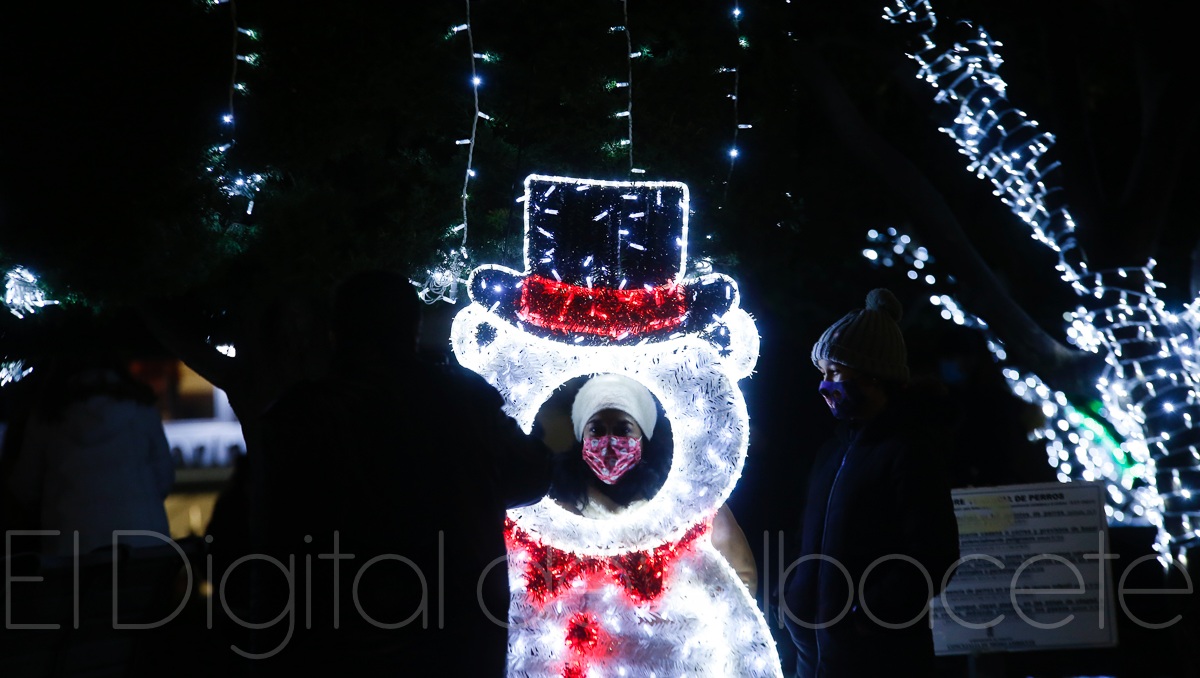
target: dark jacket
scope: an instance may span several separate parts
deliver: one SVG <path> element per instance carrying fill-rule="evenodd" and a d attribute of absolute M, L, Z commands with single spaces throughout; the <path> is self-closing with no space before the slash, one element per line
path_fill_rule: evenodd
<path fill-rule="evenodd" d="M 263 668 L 391 672 L 431 661 L 458 675 L 503 676 L 506 657 L 508 592 L 503 531 L 506 508 L 534 503 L 547 494 L 550 478 L 550 452 L 540 441 L 525 435 L 502 409 L 502 396 L 478 375 L 456 366 L 408 360 L 389 365 L 346 366 L 327 379 L 298 385 L 285 394 L 264 416 L 257 440 L 250 441 L 251 476 L 259 478 L 255 514 L 263 519 L 251 527 L 253 540 L 280 562 L 295 556 L 295 580 L 290 586 L 276 567 L 261 565 L 258 608 L 260 621 L 272 619 L 291 600 L 295 617 L 294 632 L 287 638 L 285 621 L 255 636 L 256 654 L 282 648 L 278 656 L 264 660 Z M 463 638 L 473 638 L 473 651 L 462 653 Z M 311 595 L 305 590 L 307 573 L 312 575 Z M 331 559 L 336 539 L 340 561 Z"/>
<path fill-rule="evenodd" d="M 914 410 L 896 403 L 863 427 L 839 424 L 834 436 L 819 450 L 810 473 L 801 525 L 800 552 L 785 580 L 786 625 L 797 647 L 800 676 L 851 677 L 882 675 L 933 675 L 933 641 L 925 605 L 944 588 L 943 580 L 959 556 L 958 533 L 946 471 L 943 444 L 928 420 L 918 419 Z"/>

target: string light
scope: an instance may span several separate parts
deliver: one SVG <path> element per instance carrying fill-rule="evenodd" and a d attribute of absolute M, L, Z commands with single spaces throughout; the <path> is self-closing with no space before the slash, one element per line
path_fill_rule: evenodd
<path fill-rule="evenodd" d="M 19 360 L 13 361 L 6 360 L 0 362 L 0 387 L 6 386 L 7 384 L 14 383 L 25 377 L 33 371 L 33 367 L 26 367 L 24 361 Z"/>
<path fill-rule="evenodd" d="M 623 15 L 623 25 L 610 27 L 610 33 L 623 33 L 625 38 L 626 72 L 624 81 L 611 81 L 605 85 L 607 89 L 624 89 L 626 96 L 624 109 L 614 113 L 613 118 L 624 119 L 626 128 L 625 137 L 609 147 L 613 151 L 624 150 L 628 157 L 629 171 L 631 175 L 644 174 L 644 169 L 636 167 L 634 159 L 633 136 L 633 60 L 649 56 L 649 51 L 645 49 L 635 50 L 629 28 L 628 0 L 621 0 Z"/>
<path fill-rule="evenodd" d="M 674 451 L 668 476 L 655 496 L 604 519 L 577 515 L 549 499 L 509 512 L 510 630 L 509 672 L 518 676 L 611 675 L 782 676 L 772 636 L 752 596 L 711 542 L 711 521 L 740 478 L 748 447 L 748 413 L 737 381 L 752 374 L 759 348 L 756 324 L 741 307 L 736 283 L 722 275 L 687 276 L 687 186 L 676 182 L 621 182 L 532 175 L 525 180 L 525 272 L 487 264 L 472 271 L 467 287 L 472 302 L 456 314 L 451 329 L 451 344 L 459 363 L 483 376 L 504 396 L 506 411 L 528 432 L 539 409 L 561 385 L 580 376 L 617 372 L 639 381 L 658 399 L 672 423 Z M 585 301 L 540 305 L 522 290 L 531 284 L 539 288 L 532 293 L 557 295 L 565 284 Z M 605 312 L 618 330 L 573 321 L 595 313 Z M 649 327 L 646 318 L 678 318 L 683 304 L 684 321 L 669 327 Z M 683 296 L 656 298 L 655 291 L 680 290 Z M 535 314 L 521 313 L 531 304 L 543 310 Z"/>
<path fill-rule="evenodd" d="M 1159 528 L 1155 547 L 1162 562 L 1185 561 L 1187 549 L 1200 541 L 1194 526 L 1200 518 L 1200 454 L 1191 431 L 1200 413 L 1200 366 L 1196 359 L 1196 339 L 1200 324 L 1200 298 L 1177 312 L 1168 311 L 1158 292 L 1164 285 L 1153 278 L 1154 264 L 1092 272 L 1074 236 L 1075 224 L 1066 207 L 1060 189 L 1052 181 L 1060 163 L 1046 161 L 1055 137 L 1039 131 L 1036 122 L 1006 101 L 1006 85 L 996 72 L 1002 61 L 994 49 L 1001 44 L 976 25 L 973 38 L 940 50 L 932 36 L 938 22 L 929 2 L 924 0 L 885 10 L 886 20 L 920 26 L 922 49 L 912 56 L 919 65 L 918 76 L 938 90 L 935 102 L 956 107 L 953 125 L 943 128 L 970 160 L 967 169 L 992 183 L 998 198 L 1030 228 L 1035 239 L 1057 253 L 1059 274 L 1081 298 L 1078 308 L 1066 314 L 1068 341 L 1078 349 L 1103 355 L 1106 363 L 1096 382 L 1104 423 L 1072 406 L 1063 393 L 1051 389 L 1037 376 L 1005 366 L 1004 375 L 1015 394 L 1041 407 L 1047 423 L 1032 434 L 1045 442 L 1049 461 L 1062 481 L 1084 480 L 1103 481 L 1109 490 L 1106 511 L 1111 524 L 1152 524 Z M 890 230 L 893 257 L 875 232 L 868 236 L 874 245 L 863 252 L 875 264 L 909 266 L 909 277 L 935 285 L 940 282 L 923 271 L 932 260 Z M 952 321 L 984 331 L 997 362 L 1006 362 L 1003 345 L 982 320 L 963 311 L 950 294 L 931 294 L 931 299 Z"/>
<path fill-rule="evenodd" d="M 432 304 L 440 300 L 452 304 L 457 304 L 458 288 L 469 257 L 467 246 L 468 236 L 468 206 L 470 182 L 476 175 L 473 164 L 479 121 L 492 121 L 492 117 L 480 109 L 479 88 L 484 84 L 478 68 L 480 62 L 489 63 L 497 61 L 496 55 L 484 52 L 476 52 L 471 16 L 471 0 L 465 0 L 466 22 L 451 28 L 447 37 L 454 37 L 460 34 L 466 34 L 468 50 L 471 55 L 471 74 L 470 83 L 472 88 L 473 112 L 470 137 L 456 140 L 456 145 L 467 146 L 467 159 L 461 195 L 462 222 L 449 229 L 447 237 L 461 233 L 461 239 L 456 247 L 441 250 L 438 255 L 438 262 L 426 270 L 426 278 L 423 282 L 411 281 L 419 288 L 418 297 L 428 304 Z"/>
<path fill-rule="evenodd" d="M 729 184 L 731 180 L 736 161 L 740 154 L 738 143 L 739 131 L 746 129 L 751 129 L 752 125 L 741 122 L 739 110 L 740 56 L 740 50 L 738 63 L 731 67 L 722 67 L 718 69 L 718 73 L 731 75 L 731 90 L 727 97 L 731 100 L 733 123 L 733 129 L 730 147 L 728 151 L 729 163 L 729 170 L 725 184 L 725 197 L 727 198 Z M 739 6 L 735 5 L 731 15 L 739 50 L 749 49 L 749 41 L 740 33 L 740 24 L 743 14 Z"/>
<path fill-rule="evenodd" d="M 47 306 L 59 304 L 58 301 L 48 298 L 46 291 L 36 275 L 25 267 L 16 266 L 5 273 L 5 288 L 4 303 L 12 314 L 21 319 Z M 10 360 L 6 355 L 0 361 L 0 387 L 16 382 L 33 372 L 33 367 L 27 367 L 23 360 Z"/>
<path fill-rule="evenodd" d="M 233 204 L 244 203 L 244 216 L 253 214 L 256 198 L 267 180 L 266 172 L 246 172 L 229 168 L 229 153 L 236 145 L 236 122 L 235 97 L 249 93 L 249 87 L 239 79 L 239 69 L 242 64 L 253 67 L 258 65 L 260 57 L 255 53 L 242 51 L 243 43 L 256 43 L 260 37 L 258 32 L 238 25 L 236 0 L 210 0 L 211 5 L 227 5 L 232 28 L 230 71 L 226 109 L 221 116 L 221 140 L 209 149 L 207 156 L 207 171 L 219 191 Z M 228 225 L 232 228 L 240 226 L 236 220 L 244 217 L 237 217 Z"/>
<path fill-rule="evenodd" d="M 24 318 L 26 314 L 31 314 L 48 305 L 55 305 L 60 302 L 48 298 L 36 275 L 24 267 L 18 266 L 9 270 L 5 275 L 5 304 L 13 315 L 19 318 Z"/>

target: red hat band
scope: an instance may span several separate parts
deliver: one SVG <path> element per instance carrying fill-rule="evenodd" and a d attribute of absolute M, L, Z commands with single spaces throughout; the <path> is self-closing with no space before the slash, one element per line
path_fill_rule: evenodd
<path fill-rule="evenodd" d="M 592 288 L 570 284 L 536 275 L 529 275 L 523 282 L 517 316 L 523 322 L 564 334 L 585 334 L 606 336 L 619 340 L 628 337 L 676 328 L 683 324 L 688 311 L 688 302 L 684 287 L 674 282 L 659 286 L 628 289 Z"/>

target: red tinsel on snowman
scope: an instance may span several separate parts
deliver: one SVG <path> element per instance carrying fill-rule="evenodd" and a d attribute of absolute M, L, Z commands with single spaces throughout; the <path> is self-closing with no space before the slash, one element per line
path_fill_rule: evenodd
<path fill-rule="evenodd" d="M 510 512 L 506 527 L 511 593 L 509 613 L 509 676 L 782 676 L 774 643 L 752 592 L 717 546 L 744 540 L 724 505 L 740 474 L 748 444 L 748 418 L 737 381 L 750 374 L 757 356 L 757 329 L 740 306 L 735 282 L 720 274 L 687 275 L 688 187 L 676 182 L 615 182 L 532 175 L 525 180 L 526 272 L 488 265 L 475 269 L 467 283 L 472 303 L 456 316 L 451 338 L 460 363 L 480 373 L 506 397 L 506 408 L 528 431 L 539 408 L 563 383 L 589 376 L 574 400 L 573 423 L 579 446 L 572 461 L 592 478 L 576 502 L 550 499 Z M 672 430 L 668 467 L 651 491 L 615 494 L 648 467 L 659 405 Z"/>

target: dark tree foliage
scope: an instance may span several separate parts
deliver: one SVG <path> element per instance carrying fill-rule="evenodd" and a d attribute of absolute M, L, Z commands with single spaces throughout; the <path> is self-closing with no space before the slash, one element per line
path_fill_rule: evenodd
<path fill-rule="evenodd" d="M 867 229 L 894 226 L 916 234 L 957 282 L 960 298 L 1008 342 L 1011 358 L 1072 393 L 1085 393 L 1092 373 L 1064 344 L 1062 315 L 1078 302 L 1053 271 L 1055 259 L 965 166 L 967 161 L 938 127 L 949 120 L 930 87 L 915 78 L 913 31 L 883 21 L 884 2 L 745 0 L 736 31 L 728 2 L 629 0 L 628 23 L 617 0 L 471 0 L 475 50 L 501 57 L 481 67 L 481 109 L 468 205 L 470 265 L 495 262 L 522 269 L 521 181 L 530 173 L 630 179 L 628 150 L 612 145 L 626 134 L 627 91 L 604 84 L 629 79 L 633 94 L 633 165 L 647 170 L 637 178 L 686 181 L 692 191 L 691 253 L 736 278 L 763 337 L 757 375 L 742 383 L 752 417 L 751 455 L 732 505 L 757 549 L 761 529 L 784 529 L 805 452 L 828 425 L 807 353 L 816 337 L 874 286 L 889 286 L 902 298 L 913 372 L 947 382 L 940 406 L 963 454 L 954 464 L 961 485 L 1042 480 L 1044 452 L 1023 439 L 1032 414 L 1009 394 L 977 335 L 939 319 L 922 286 L 869 266 L 861 255 Z M 56 296 L 120 317 L 135 310 L 160 344 L 229 392 L 243 422 L 249 422 L 285 383 L 320 367 L 323 306 L 334 283 L 354 270 L 384 265 L 421 278 L 438 251 L 459 243 L 448 231 L 463 221 L 461 195 L 474 110 L 467 36 L 449 31 L 466 20 L 467 2 L 317 2 L 313 0 L 245 0 L 213 6 L 180 0 L 119 3 L 23 3 L 0 20 L 0 53 L 6 76 L 0 104 L 0 267 L 22 264 L 42 274 Z M 1138 265 L 1155 256 L 1170 305 L 1192 300 L 1197 236 L 1187 190 L 1194 181 L 1197 113 L 1184 2 L 934 0 L 948 32 L 958 18 L 978 22 L 1000 41 L 1010 100 L 1056 136 L 1061 180 L 1085 250 L 1095 267 Z M 228 167 L 270 176 L 251 213 L 216 196 L 205 171 L 206 151 L 233 133 Z M 37 323 L 0 314 L 0 359 L 45 349 Z M 229 104 L 235 21 L 261 34 L 257 44 L 237 37 L 238 52 L 260 54 L 259 67 L 237 66 L 248 95 L 234 97 L 235 128 L 218 124 Z M 430 306 L 431 345 L 445 351 L 445 322 L 458 307 Z M 627 62 L 623 23 L 643 58 Z M 738 121 L 740 157 L 731 168 L 727 154 Z M 219 340 L 238 345 L 236 360 L 215 353 Z M 736 119 L 732 76 L 721 67 L 738 67 Z"/>
<path fill-rule="evenodd" d="M 449 230 L 463 221 L 461 195 L 474 110 L 467 36 L 449 29 L 466 21 L 467 2 L 390 3 L 241 0 L 235 3 L 139 2 L 62 8 L 30 2 L 3 25 L 0 48 L 11 75 L 3 94 L 5 176 L 0 185 L 0 265 L 24 264 L 42 274 L 58 297 L 79 299 L 93 309 L 137 309 L 168 349 L 232 393 L 239 383 L 269 384 L 320 343 L 320 311 L 332 284 L 353 270 L 384 265 L 421 277 L 438 252 L 459 243 Z M 913 231 L 958 279 L 963 300 L 1007 337 L 1018 360 L 1077 378 L 1078 367 L 1063 359 L 1062 315 L 1076 301 L 1052 270 L 1054 259 L 964 166 L 967 161 L 937 128 L 948 120 L 908 58 L 913 32 L 884 22 L 879 2 L 742 2 L 744 17 L 735 30 L 730 3 L 630 0 L 627 23 L 617 0 L 572 3 L 550 0 L 472 0 L 470 7 L 476 50 L 501 57 L 480 67 L 479 108 L 492 119 L 479 121 L 467 210 L 471 264 L 498 262 L 522 269 L 521 181 L 532 172 L 629 179 L 630 154 L 614 143 L 626 135 L 627 90 L 605 88 L 610 81 L 630 80 L 633 94 L 633 166 L 647 170 L 640 178 L 685 181 L 692 189 L 691 258 L 713 257 L 716 269 L 735 276 L 764 337 L 759 373 L 746 387 L 757 426 L 790 421 L 798 401 L 805 421 L 824 422 L 815 398 L 792 400 L 791 392 L 811 392 L 810 342 L 875 285 L 890 285 L 904 300 L 914 362 L 921 371 L 940 375 L 947 357 L 980 360 L 981 340 L 939 320 L 920 286 L 869 267 L 861 255 L 867 229 L 894 226 Z M 1190 301 L 1194 232 L 1183 191 L 1193 176 L 1195 109 L 1188 92 L 1185 22 L 1173 20 L 1176 4 L 945 0 L 933 6 L 942 18 L 977 20 L 1002 42 L 1010 99 L 1058 137 L 1063 181 L 1083 245 L 1096 265 L 1136 265 L 1155 254 L 1172 303 Z M 204 170 L 206 151 L 233 133 L 228 167 L 269 176 L 252 212 L 218 199 Z M 232 99 L 237 124 L 229 131 L 218 123 L 228 107 L 236 22 L 262 36 L 255 44 L 237 37 L 238 52 L 260 54 L 258 67 L 237 66 L 249 94 Z M 29 321 L 0 320 L 4 356 L 37 349 Z M 221 340 L 238 345 L 238 359 L 219 357 L 211 346 Z M 732 167 L 727 154 L 738 121 L 740 157 Z M 623 24 L 643 58 L 627 61 Z M 429 315 L 446 320 L 456 308 L 438 303 Z M 736 119 L 732 76 L 721 67 L 738 67 Z M 270 389 L 242 400 L 269 401 Z"/>

